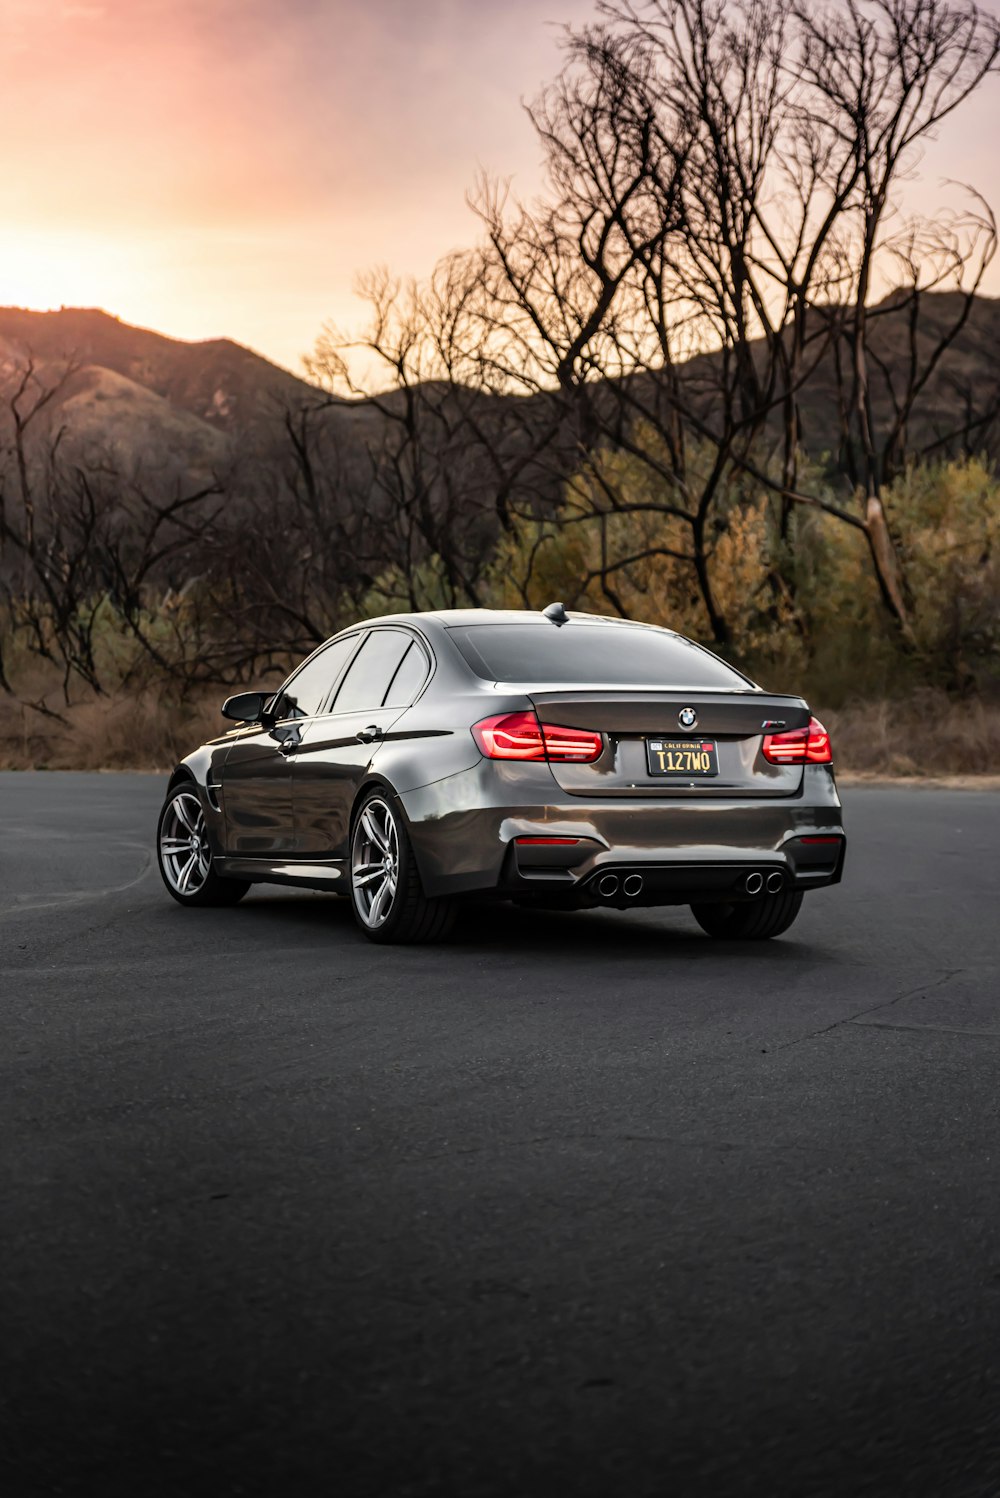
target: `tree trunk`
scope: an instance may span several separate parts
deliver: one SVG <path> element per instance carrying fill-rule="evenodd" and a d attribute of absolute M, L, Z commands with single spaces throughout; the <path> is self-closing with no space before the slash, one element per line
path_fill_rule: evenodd
<path fill-rule="evenodd" d="M 881 594 L 885 603 L 900 629 L 904 639 L 910 644 L 915 643 L 905 599 L 902 575 L 895 546 L 888 525 L 883 505 L 878 495 L 869 493 L 866 503 L 865 530 Z"/>

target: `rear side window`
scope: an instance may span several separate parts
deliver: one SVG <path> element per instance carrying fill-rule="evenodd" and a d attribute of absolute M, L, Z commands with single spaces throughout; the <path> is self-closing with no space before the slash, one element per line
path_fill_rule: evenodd
<path fill-rule="evenodd" d="M 332 709 L 336 713 L 365 710 L 381 706 L 412 643 L 410 635 L 394 629 L 378 629 L 368 635 L 343 680 Z"/>
<path fill-rule="evenodd" d="M 390 707 L 408 706 L 413 700 L 426 679 L 427 671 L 427 663 L 422 651 L 415 643 L 411 644 L 399 665 L 389 687 L 383 705 Z"/>
<path fill-rule="evenodd" d="M 561 628 L 547 623 L 475 625 L 450 630 L 450 634 L 472 670 L 484 680 L 552 684 L 734 689 L 750 686 L 746 678 L 698 646 L 678 636 L 655 629 L 572 620 Z"/>
<path fill-rule="evenodd" d="M 356 634 L 332 643 L 306 662 L 282 689 L 278 710 L 280 718 L 299 718 L 316 716 L 333 687 L 344 666 L 357 646 L 359 636 Z"/>

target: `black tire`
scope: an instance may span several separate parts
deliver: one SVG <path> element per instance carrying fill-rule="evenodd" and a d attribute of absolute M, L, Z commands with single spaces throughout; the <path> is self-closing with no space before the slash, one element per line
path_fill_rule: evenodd
<path fill-rule="evenodd" d="M 185 781 L 171 788 L 158 819 L 156 846 L 158 866 L 167 892 L 181 905 L 191 907 L 232 906 L 242 899 L 250 887 L 249 881 L 222 877 L 215 873 L 200 796 L 193 782 Z"/>
<path fill-rule="evenodd" d="M 733 904 L 697 904 L 691 906 L 692 913 L 704 931 L 712 938 L 730 940 L 764 940 L 780 935 L 790 927 L 799 913 L 803 897 L 801 892 L 784 890 L 773 894 L 765 894 L 755 900 Z"/>
<path fill-rule="evenodd" d="M 350 853 L 352 907 L 357 925 L 368 939 L 377 943 L 417 944 L 440 941 L 452 927 L 457 909 L 453 899 L 427 897 L 424 893 L 409 837 L 398 805 L 390 794 L 377 788 L 367 793 L 357 806 L 352 821 Z M 385 871 L 392 888 L 386 893 L 384 906 L 374 913 L 373 908 L 386 881 L 380 882 L 380 869 Z M 377 840 L 372 834 L 376 828 L 381 835 Z"/>

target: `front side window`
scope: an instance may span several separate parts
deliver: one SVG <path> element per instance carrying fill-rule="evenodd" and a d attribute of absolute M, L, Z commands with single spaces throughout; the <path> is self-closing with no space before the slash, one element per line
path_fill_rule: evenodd
<path fill-rule="evenodd" d="M 382 706 L 390 687 L 412 644 L 409 634 L 393 629 L 375 629 L 368 635 L 347 671 L 332 708 L 333 713 L 368 710 Z"/>
<path fill-rule="evenodd" d="M 356 634 L 335 641 L 305 663 L 283 688 L 278 699 L 278 715 L 281 719 L 314 717 L 318 714 L 347 662 L 357 646 L 358 638 Z"/>

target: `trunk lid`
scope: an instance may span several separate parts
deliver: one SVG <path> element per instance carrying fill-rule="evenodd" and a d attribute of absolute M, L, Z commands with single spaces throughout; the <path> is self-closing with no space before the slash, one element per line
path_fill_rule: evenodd
<path fill-rule="evenodd" d="M 551 762 L 550 769 L 559 786 L 570 794 L 592 797 L 682 797 L 785 796 L 797 793 L 802 781 L 802 765 L 771 765 L 760 753 L 765 733 L 806 727 L 810 710 L 801 698 L 751 689 L 730 691 L 568 688 L 525 689 L 541 722 L 603 733 L 606 748 L 594 763 Z M 650 773 L 646 741 L 689 741 L 695 748 L 714 743 L 718 774 L 711 776 L 684 775 L 658 776 Z"/>

